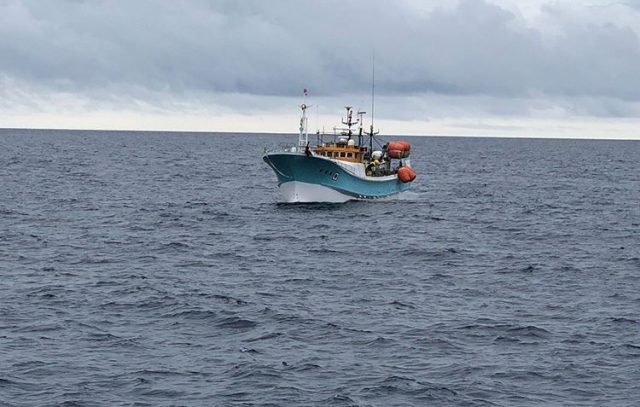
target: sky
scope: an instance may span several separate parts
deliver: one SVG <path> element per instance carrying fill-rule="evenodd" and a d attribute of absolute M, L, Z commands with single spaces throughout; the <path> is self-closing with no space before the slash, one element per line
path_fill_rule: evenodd
<path fill-rule="evenodd" d="M 371 118 L 372 71 L 375 67 L 375 125 L 383 134 L 640 139 L 640 0 L 261 0 L 0 0 L 0 128 L 108 129 L 296 133 L 303 88 L 308 89 L 310 131 L 337 126 L 346 104 L 368 112 L 367 124 Z"/>

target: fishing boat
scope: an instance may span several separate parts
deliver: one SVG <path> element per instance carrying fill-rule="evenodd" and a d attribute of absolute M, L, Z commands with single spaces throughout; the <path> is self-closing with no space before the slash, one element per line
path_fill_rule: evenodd
<path fill-rule="evenodd" d="M 403 141 L 392 141 L 383 144 L 374 131 L 373 120 L 368 133 L 363 128 L 363 116 L 367 113 L 359 110 L 354 121 L 352 106 L 346 106 L 346 117 L 340 121 L 346 127 L 334 128 L 333 134 L 316 133 L 317 141 L 315 147 L 310 145 L 307 129 L 307 105 L 303 102 L 300 106 L 302 112 L 297 145 L 283 146 L 275 150 L 265 150 L 263 159 L 273 170 L 277 178 L 279 188 L 285 202 L 345 202 L 351 200 L 376 200 L 397 197 L 401 192 L 409 190 L 416 176 L 410 162 L 411 145 Z M 307 93 L 305 88 L 305 103 Z"/>

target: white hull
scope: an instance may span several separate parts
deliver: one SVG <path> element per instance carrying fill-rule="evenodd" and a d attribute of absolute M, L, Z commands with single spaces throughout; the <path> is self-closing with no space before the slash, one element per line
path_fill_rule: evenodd
<path fill-rule="evenodd" d="M 301 202 L 322 202 L 341 203 L 353 199 L 353 197 L 341 193 L 325 186 L 297 181 L 291 181 L 281 184 L 279 188 L 284 198 L 284 202 L 292 203 Z"/>

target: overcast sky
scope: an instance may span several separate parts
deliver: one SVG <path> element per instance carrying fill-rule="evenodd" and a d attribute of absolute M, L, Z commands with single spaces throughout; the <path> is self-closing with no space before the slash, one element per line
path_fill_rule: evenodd
<path fill-rule="evenodd" d="M 337 125 L 345 103 L 370 112 L 372 56 L 375 52 L 376 124 L 387 134 L 493 135 L 559 137 L 640 138 L 640 0 L 406 0 L 402 1 L 296 0 L 139 0 L 133 1 L 103 0 L 0 0 L 0 127 L 17 127 L 295 132 L 303 87 L 309 89 L 312 128 Z"/>

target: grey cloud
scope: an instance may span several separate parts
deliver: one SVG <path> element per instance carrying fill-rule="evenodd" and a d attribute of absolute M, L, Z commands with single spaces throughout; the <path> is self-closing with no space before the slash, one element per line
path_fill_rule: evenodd
<path fill-rule="evenodd" d="M 391 95 L 432 93 L 446 95 L 483 95 L 500 98 L 526 98 L 535 94 L 553 97 L 600 97 L 634 101 L 639 99 L 640 41 L 633 29 L 612 24 L 581 23 L 565 18 L 554 6 L 544 7 L 546 17 L 557 24 L 558 34 L 548 35 L 545 26 L 529 27 L 507 10 L 483 0 L 461 0 L 457 6 L 420 14 L 405 3 L 392 3 L 381 0 L 357 1 L 263 1 L 255 0 L 233 1 L 76 1 L 0 0 L 0 75 L 34 85 L 106 99 L 156 97 L 163 94 L 179 98 L 214 98 L 220 94 L 297 95 L 302 87 L 309 86 L 317 94 L 326 96 L 369 92 L 372 48 L 376 50 L 376 84 L 379 94 Z"/>

